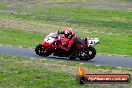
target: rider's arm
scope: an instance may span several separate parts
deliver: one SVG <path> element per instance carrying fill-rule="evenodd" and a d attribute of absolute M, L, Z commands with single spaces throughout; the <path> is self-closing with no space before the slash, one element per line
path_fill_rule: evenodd
<path fill-rule="evenodd" d="M 65 34 L 65 31 L 58 31 L 58 34 Z"/>
<path fill-rule="evenodd" d="M 73 45 L 73 39 L 69 41 L 68 47 L 62 47 L 62 49 L 66 50 L 64 51 L 69 51 L 70 50 L 72 45 Z"/>

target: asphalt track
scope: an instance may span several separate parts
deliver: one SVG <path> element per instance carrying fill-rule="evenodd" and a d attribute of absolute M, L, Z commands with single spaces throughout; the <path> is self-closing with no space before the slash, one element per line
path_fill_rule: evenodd
<path fill-rule="evenodd" d="M 118 67 L 125 67 L 132 68 L 132 57 L 117 56 L 101 55 L 96 55 L 96 56 L 93 60 L 87 61 L 70 60 L 69 60 L 62 58 L 55 57 L 51 56 L 47 57 L 41 57 L 35 54 L 34 49 L 24 48 L 17 47 L 5 46 L 0 46 L 0 55 L 9 55 L 14 56 L 25 57 L 34 58 L 38 59 L 36 58 L 43 59 L 56 60 L 67 61 L 71 61 L 83 63 L 91 63 L 97 65 L 109 66 Z"/>

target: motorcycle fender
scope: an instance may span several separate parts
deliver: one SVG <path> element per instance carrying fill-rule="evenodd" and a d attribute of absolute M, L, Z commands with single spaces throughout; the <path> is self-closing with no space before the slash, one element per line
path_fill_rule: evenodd
<path fill-rule="evenodd" d="M 39 43 L 43 46 L 48 47 L 50 44 L 46 42 Z"/>

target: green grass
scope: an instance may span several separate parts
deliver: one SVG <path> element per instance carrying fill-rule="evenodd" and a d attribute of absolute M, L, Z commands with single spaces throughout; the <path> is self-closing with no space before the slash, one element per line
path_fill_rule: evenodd
<path fill-rule="evenodd" d="M 4 3 L 0 3 L 0 10 L 2 10 L 5 6 L 5 4 Z"/>
<path fill-rule="evenodd" d="M 119 31 L 125 32 L 131 30 L 132 26 L 132 13 L 131 11 L 108 9 L 96 9 L 85 7 L 78 7 L 64 6 L 60 4 L 58 5 L 54 4 L 52 5 L 48 5 L 34 4 L 29 5 L 29 4 L 22 3 L 20 4 L 12 4 L 12 7 L 10 8 L 16 8 L 12 10 L 14 11 L 13 12 L 5 11 L 5 9 L 1 10 L 0 13 L 0 18 L 14 19 L 17 20 L 34 21 L 51 24 L 64 25 L 60 22 L 64 22 L 69 23 L 69 27 L 70 26 L 75 24 L 82 27 L 85 27 L 85 29 L 91 29 L 92 31 L 92 26 L 93 28 L 94 26 L 95 30 L 101 29 L 102 30 L 107 30 L 111 32 L 114 30 Z M 3 4 L 0 5 L 3 6 Z M 20 7 L 22 8 L 19 8 Z"/>
<path fill-rule="evenodd" d="M 83 85 L 82 86 L 77 84 L 76 79 L 76 70 L 79 63 L 71 62 L 64 62 L 52 61 L 48 60 L 46 61 L 42 59 L 33 59 L 33 60 L 29 58 L 23 58 L 11 56 L 0 56 L 0 88 L 27 88 L 31 87 L 32 88 L 89 88 L 87 87 L 94 88 L 103 88 L 110 87 L 108 88 L 119 87 L 124 87 L 126 88 L 131 87 L 132 84 L 111 84 L 106 85 L 102 84 L 101 85 L 97 84 L 93 84 Z M 109 72 L 113 73 L 114 72 L 118 73 L 122 71 L 127 73 L 132 74 L 131 71 L 126 70 L 124 69 L 120 69 L 112 70 L 106 67 L 105 68 L 101 67 L 98 67 L 94 65 L 88 64 L 86 64 L 82 66 L 89 71 L 87 72 L 90 73 L 98 73 Z"/>
<path fill-rule="evenodd" d="M 43 41 L 44 34 L 39 34 L 31 32 L 22 31 L 13 29 L 12 28 L 0 27 L 0 36 L 1 34 L 0 39 L 0 44 L 7 45 L 17 46 L 28 47 L 28 48 L 31 47 L 33 48 L 34 47 L 42 41 Z"/>
<path fill-rule="evenodd" d="M 104 29 L 111 30 L 109 29 L 120 30 L 124 31 L 124 28 L 127 31 L 131 29 L 132 25 L 131 21 L 132 17 L 132 12 L 126 11 L 110 10 L 92 9 L 88 8 L 72 7 L 56 6 L 52 6 L 44 5 L 46 6 L 40 5 L 36 5 L 31 8 L 33 9 L 27 10 L 22 11 L 18 9 L 18 12 L 16 9 L 16 13 L 11 13 L 0 12 L 0 17 L 6 18 L 10 18 L 22 20 L 37 21 L 39 21 L 43 23 L 50 23 L 55 24 L 59 22 L 65 22 L 70 23 L 70 25 L 76 24 L 87 28 L 91 27 L 95 27 L 96 28 L 95 30 L 99 29 L 103 30 Z M 60 24 L 61 26 L 61 23 Z"/>
<path fill-rule="evenodd" d="M 131 0 L 119 0 L 117 1 L 128 2 L 128 4 Z"/>

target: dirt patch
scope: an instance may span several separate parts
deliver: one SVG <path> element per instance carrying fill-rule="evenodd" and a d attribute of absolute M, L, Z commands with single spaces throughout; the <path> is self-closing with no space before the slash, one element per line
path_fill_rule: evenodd
<path fill-rule="evenodd" d="M 86 28 L 81 26 L 77 24 L 72 24 L 72 27 L 71 24 L 70 23 L 64 22 L 56 22 L 55 24 L 51 24 L 43 23 L 45 24 L 39 23 L 32 23 L 27 21 L 27 22 L 15 20 L 4 19 L 0 18 L 0 27 L 7 27 L 15 29 L 29 31 L 30 32 L 45 33 L 47 34 L 51 32 L 59 30 L 59 31 L 64 30 L 68 27 L 71 27 L 76 30 L 73 31 L 78 32 L 76 31 L 81 31 L 83 29 L 84 31 L 85 29 L 87 33 L 89 32 L 87 30 L 89 29 L 86 30 Z"/>
<path fill-rule="evenodd" d="M 89 7 L 100 8 L 105 8 L 105 9 L 107 8 L 110 9 L 108 8 L 113 9 L 118 9 L 131 10 L 132 8 L 132 2 L 126 3 L 124 3 L 120 1 L 114 0 L 93 0 L 87 4 Z"/>
<path fill-rule="evenodd" d="M 64 65 L 64 62 L 59 62 L 59 64 L 55 64 L 57 63 L 53 64 L 54 62 L 51 64 L 51 62 L 49 63 L 41 63 L 41 61 L 43 61 L 44 60 L 40 60 L 40 62 L 34 62 L 30 61 L 31 62 L 25 61 L 21 64 L 25 64 L 23 65 L 28 66 L 34 67 L 32 66 L 37 67 L 35 66 L 42 68 L 40 67 L 44 68 L 54 71 L 65 72 L 75 75 L 77 74 L 77 66 L 72 66 Z M 103 74 L 101 73 L 106 74 L 121 74 L 119 73 L 126 74 L 132 74 L 132 72 L 128 71 L 125 71 L 121 69 L 122 70 L 118 69 L 120 70 L 115 69 L 117 70 L 102 69 L 93 69 L 90 67 L 91 68 L 87 68 L 83 67 L 86 71 L 88 74 Z"/>
<path fill-rule="evenodd" d="M 59 0 L 2 0 L 4 1 L 0 1 L 1 2 L 7 3 L 7 8 L 6 6 L 5 11 L 12 11 L 16 12 L 17 9 L 21 10 L 22 9 L 30 9 L 27 7 L 31 7 L 33 5 L 61 5 L 65 6 L 80 7 L 86 7 L 106 9 L 120 9 L 132 11 L 132 1 L 114 0 L 61 0 L 63 1 Z M 21 5 L 22 6 L 17 6 L 17 5 Z"/>
<path fill-rule="evenodd" d="M 4 68 L 0 66 L 0 72 L 3 72 L 4 70 Z"/>
<path fill-rule="evenodd" d="M 48 24 L 39 24 L 27 22 L 19 21 L 12 20 L 0 19 L 0 26 L 4 27 L 8 27 L 18 29 L 29 31 L 41 32 L 46 33 L 52 32 L 58 30 L 64 29 L 64 26 L 56 26 Z"/>

